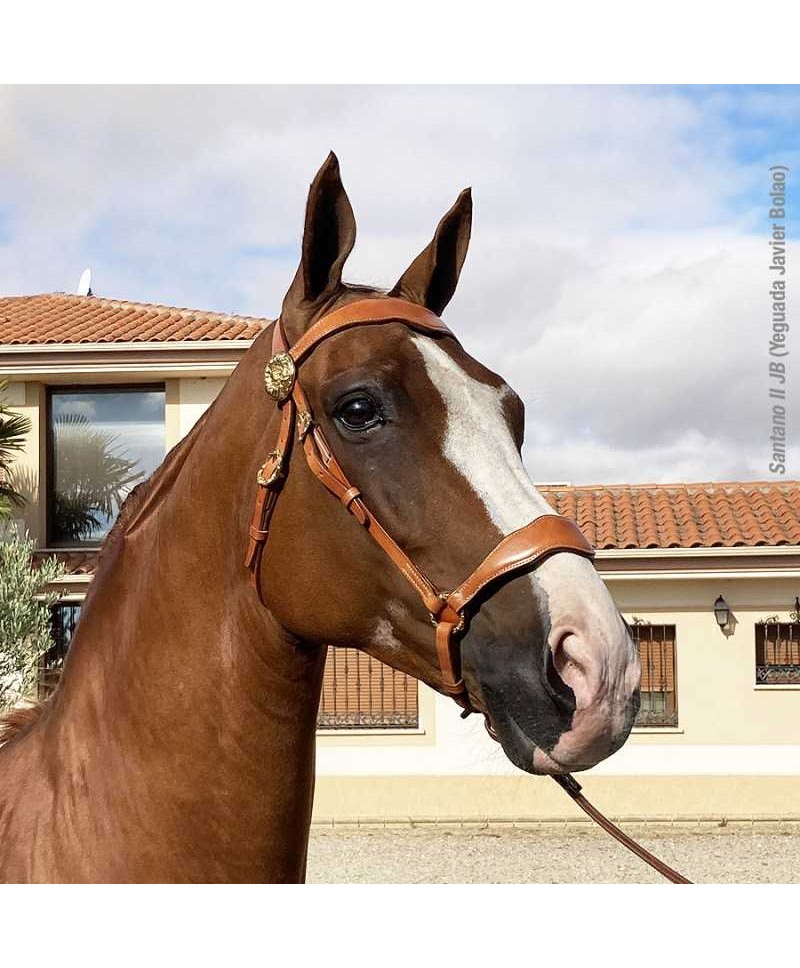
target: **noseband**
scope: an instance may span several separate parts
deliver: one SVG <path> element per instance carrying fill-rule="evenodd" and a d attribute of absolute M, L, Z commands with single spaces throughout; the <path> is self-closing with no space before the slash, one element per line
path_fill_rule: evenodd
<path fill-rule="evenodd" d="M 307 398 L 297 377 L 300 365 L 320 343 L 332 335 L 357 326 L 400 321 L 411 329 L 435 336 L 454 336 L 442 320 L 427 309 L 399 298 L 387 297 L 355 301 L 320 318 L 289 349 L 280 319 L 274 325 L 271 358 L 265 368 L 265 390 L 282 411 L 276 448 L 269 453 L 257 476 L 258 485 L 245 561 L 262 604 L 261 563 L 274 507 L 288 472 L 294 438 L 302 445 L 309 469 L 369 533 L 422 599 L 436 629 L 436 644 L 443 690 L 468 712 L 473 710 L 462 676 L 458 636 L 464 632 L 467 621 L 466 607 L 493 581 L 516 572 L 537 567 L 547 557 L 558 552 L 570 552 L 591 559 L 595 555 L 592 547 L 573 521 L 555 514 L 543 515 L 502 539 L 463 583 L 450 593 L 440 590 L 411 560 L 387 532 L 367 506 L 358 488 L 349 480 L 335 458 L 322 428 L 316 423 Z"/>

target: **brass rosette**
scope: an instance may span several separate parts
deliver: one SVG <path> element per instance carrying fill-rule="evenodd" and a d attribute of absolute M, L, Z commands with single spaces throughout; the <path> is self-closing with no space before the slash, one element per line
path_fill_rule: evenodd
<path fill-rule="evenodd" d="M 291 392 L 295 380 L 296 370 L 294 360 L 288 352 L 280 352 L 273 356 L 266 365 L 264 376 L 264 385 L 267 394 L 279 403 L 287 399 Z"/>

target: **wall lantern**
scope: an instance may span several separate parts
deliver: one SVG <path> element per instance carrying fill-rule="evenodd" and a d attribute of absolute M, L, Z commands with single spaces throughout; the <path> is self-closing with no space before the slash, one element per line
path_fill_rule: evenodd
<path fill-rule="evenodd" d="M 721 594 L 716 600 L 714 604 L 714 612 L 717 623 L 722 630 L 728 625 L 730 618 L 730 608 Z"/>

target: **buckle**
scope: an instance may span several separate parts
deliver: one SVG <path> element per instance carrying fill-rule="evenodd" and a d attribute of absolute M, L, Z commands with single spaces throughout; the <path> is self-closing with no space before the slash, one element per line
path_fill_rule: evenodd
<path fill-rule="evenodd" d="M 310 412 L 306 410 L 299 410 L 297 417 L 297 429 L 298 439 L 302 442 L 310 431 L 313 425 L 313 419 Z"/>
<path fill-rule="evenodd" d="M 283 475 L 283 453 L 276 449 L 271 452 L 264 463 L 259 470 L 257 476 L 257 485 L 264 487 L 269 487 L 274 485 Z M 266 477 L 265 475 L 268 466 L 271 462 L 275 464 L 272 469 Z"/>

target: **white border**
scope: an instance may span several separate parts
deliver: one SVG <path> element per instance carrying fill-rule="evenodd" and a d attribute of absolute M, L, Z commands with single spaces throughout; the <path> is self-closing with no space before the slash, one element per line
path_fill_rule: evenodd
<path fill-rule="evenodd" d="M 741 82 L 744 72 L 767 83 L 794 82 L 793 58 L 786 53 L 791 45 L 792 6 L 785 0 L 774 0 L 766 9 L 671 0 L 670 5 L 619 0 L 603 4 L 577 0 L 567 6 L 496 0 L 490 5 L 431 4 L 428 0 L 404 0 L 401 8 L 362 0 L 341 0 L 334 4 L 257 4 L 236 0 L 220 5 L 142 0 L 134 7 L 91 0 L 66 4 L 31 2 L 5 5 L 3 35 L 11 41 L 3 45 L 2 82 L 111 82 L 364 83 L 487 83 L 675 83 L 677 73 L 684 83 Z"/>

